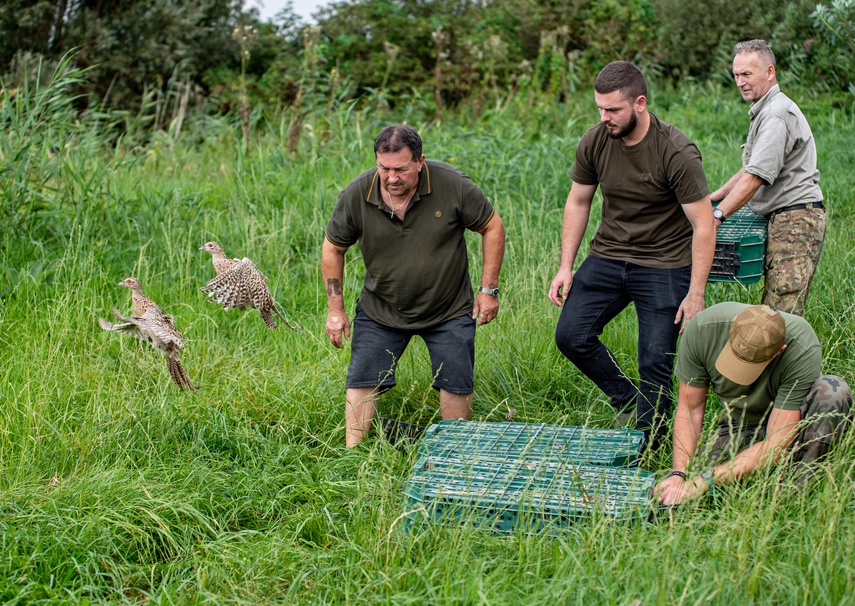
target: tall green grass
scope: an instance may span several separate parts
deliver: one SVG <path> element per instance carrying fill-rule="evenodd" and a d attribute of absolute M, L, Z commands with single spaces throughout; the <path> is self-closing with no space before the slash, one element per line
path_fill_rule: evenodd
<path fill-rule="evenodd" d="M 0 601 L 16 603 L 418 604 L 600 603 L 605 604 L 843 604 L 855 596 L 853 438 L 848 436 L 813 487 L 801 491 L 776 470 L 648 524 L 582 523 L 558 535 L 499 535 L 470 528 L 425 527 L 403 532 L 401 490 L 415 455 L 372 438 L 353 451 L 343 449 L 343 386 L 349 352 L 334 349 L 324 337 L 325 305 L 319 270 L 320 243 L 339 189 L 372 162 L 371 140 L 381 125 L 371 114 L 350 108 L 336 115 L 307 117 L 298 156 L 285 151 L 286 118 L 260 122 L 250 153 L 244 154 L 239 125 L 213 118 L 189 141 L 156 135 L 143 147 L 113 138 L 100 126 L 54 108 L 52 118 L 28 130 L 25 91 L 3 99 L 1 206 L 6 212 L 0 250 Z M 487 111 L 480 120 L 420 125 L 428 156 L 453 163 L 473 177 L 494 201 L 509 230 L 500 317 L 477 334 L 475 420 L 501 420 L 512 406 L 519 421 L 606 425 L 612 417 L 605 397 L 555 350 L 552 335 L 559 311 L 544 296 L 557 266 L 563 206 L 576 142 L 597 116 L 590 95 L 539 116 L 518 107 Z M 831 228 L 806 315 L 824 343 L 825 369 L 855 381 L 855 288 L 851 276 L 853 231 L 852 108 L 828 107 L 821 98 L 801 102 L 816 134 Z M 698 141 L 713 188 L 737 169 L 747 110 L 734 90 L 698 87 L 654 97 L 653 110 Z M 100 330 L 95 318 L 130 307 L 129 292 L 116 283 L 133 274 L 191 340 L 181 357 L 199 392 L 181 394 L 170 382 L 162 359 L 141 344 Z M 199 289 L 213 274 L 209 256 L 196 249 L 213 238 L 232 256 L 250 256 L 267 275 L 276 301 L 305 331 L 269 331 L 255 312 L 228 312 L 207 303 Z M 439 418 L 424 347 L 415 342 L 401 363 L 398 388 L 380 400 L 381 413 L 427 424 Z M 634 315 L 627 311 L 603 336 L 634 373 Z M 708 288 L 707 301 L 757 300 L 760 288 L 715 284 Z M 361 282 L 360 254 L 353 249 L 346 264 L 346 294 L 351 310 Z M 654 471 L 670 464 L 664 456 L 643 463 Z M 479 238 L 469 241 L 477 276 Z"/>

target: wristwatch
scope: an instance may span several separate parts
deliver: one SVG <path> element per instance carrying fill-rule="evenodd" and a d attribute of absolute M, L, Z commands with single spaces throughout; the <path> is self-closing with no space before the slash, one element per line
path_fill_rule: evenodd
<path fill-rule="evenodd" d="M 726 218 L 725 214 L 724 213 L 721 209 L 717 208 L 716 207 L 713 211 L 713 217 L 721 223 L 725 222 Z"/>
<path fill-rule="evenodd" d="M 487 294 L 494 297 L 498 297 L 499 295 L 499 289 L 498 287 L 490 289 L 483 286 L 479 286 L 478 292 Z"/>
<path fill-rule="evenodd" d="M 713 472 L 710 468 L 701 472 L 700 476 L 702 480 L 703 480 L 708 484 L 709 492 L 713 493 L 715 489 L 715 482 Z"/>

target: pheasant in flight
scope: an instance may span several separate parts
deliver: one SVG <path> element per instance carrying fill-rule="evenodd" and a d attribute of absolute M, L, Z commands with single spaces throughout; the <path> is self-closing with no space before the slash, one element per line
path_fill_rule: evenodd
<path fill-rule="evenodd" d="M 144 294 L 137 278 L 129 277 L 118 284 L 132 290 L 132 316 L 126 317 L 113 308 L 113 314 L 119 322 L 115 323 L 99 318 L 99 325 L 105 330 L 127 334 L 150 344 L 166 358 L 169 374 L 181 391 L 198 389 L 190 380 L 179 359 L 179 350 L 183 347 L 186 337 L 175 328 L 172 317 L 167 315 L 150 299 Z"/>
<path fill-rule="evenodd" d="M 300 332 L 300 325 L 292 325 L 278 309 L 268 287 L 266 278 L 249 258 L 231 259 L 227 257 L 218 242 L 208 242 L 198 249 L 211 253 L 216 276 L 200 289 L 210 296 L 208 302 L 221 303 L 225 310 L 236 308 L 242 310 L 249 308 L 258 309 L 262 318 L 268 327 L 279 330 L 274 314 L 280 318 L 290 329 Z"/>

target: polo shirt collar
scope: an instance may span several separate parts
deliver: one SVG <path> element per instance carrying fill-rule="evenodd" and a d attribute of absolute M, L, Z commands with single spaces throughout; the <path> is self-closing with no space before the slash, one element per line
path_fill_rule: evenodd
<path fill-rule="evenodd" d="M 753 119 L 769 101 L 771 98 L 780 93 L 780 87 L 777 83 L 771 87 L 763 97 L 751 105 L 748 112 L 750 118 Z"/>
<path fill-rule="evenodd" d="M 432 194 L 432 188 L 430 172 L 427 160 L 426 160 L 419 174 L 419 181 L 416 194 L 412 200 L 416 200 L 423 196 Z M 379 207 L 383 203 L 380 191 L 380 187 L 379 170 L 375 169 L 365 200 L 365 201 Z"/>

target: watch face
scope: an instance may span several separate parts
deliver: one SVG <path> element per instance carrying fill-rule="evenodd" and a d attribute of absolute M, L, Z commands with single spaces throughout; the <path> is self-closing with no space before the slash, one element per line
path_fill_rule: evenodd
<path fill-rule="evenodd" d="M 720 221 L 724 221 L 724 214 L 721 210 L 716 208 L 715 210 L 714 208 L 713 214 L 714 218 Z"/>

